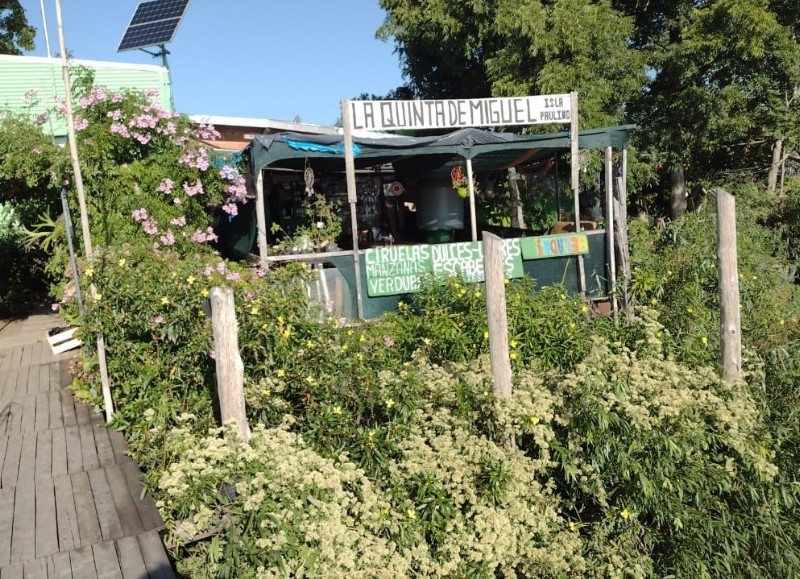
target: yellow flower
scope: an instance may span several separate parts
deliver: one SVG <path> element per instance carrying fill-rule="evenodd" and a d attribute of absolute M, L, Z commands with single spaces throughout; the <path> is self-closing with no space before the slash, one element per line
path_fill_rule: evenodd
<path fill-rule="evenodd" d="M 634 512 L 627 507 L 626 507 L 621 511 L 620 515 L 623 519 L 628 520 L 632 515 L 636 514 Z"/>
<path fill-rule="evenodd" d="M 264 396 L 269 396 L 271 395 L 271 391 L 269 388 L 265 388 L 262 392 Z"/>
<path fill-rule="evenodd" d="M 348 346 L 349 345 L 345 344 L 341 346 L 341 350 L 343 351 L 347 351 L 348 350 Z"/>
<path fill-rule="evenodd" d="M 407 517 L 410 519 L 416 519 L 416 511 L 413 509 L 408 509 L 406 513 Z"/>
<path fill-rule="evenodd" d="M 578 527 L 577 527 L 576 523 L 571 521 L 570 523 L 569 521 L 569 529 L 574 532 L 575 531 L 576 531 Z"/>
<path fill-rule="evenodd" d="M 196 280 L 196 278 L 192 276 L 190 276 L 186 278 L 186 282 L 190 285 L 192 285 Z"/>
<path fill-rule="evenodd" d="M 352 336 L 354 333 L 355 332 L 351 329 L 350 328 L 347 332 L 348 337 L 349 336 Z"/>
<path fill-rule="evenodd" d="M 569 327 L 571 329 L 575 329 L 576 325 L 574 322 L 570 322 Z"/>
<path fill-rule="evenodd" d="M 516 348 L 518 345 L 518 341 L 514 339 L 515 340 L 511 340 L 510 344 L 509 344 L 511 348 Z"/>
<path fill-rule="evenodd" d="M 510 355 L 510 359 L 513 360 L 517 359 L 517 353 L 515 352 L 511 352 Z"/>
<path fill-rule="evenodd" d="M 540 422 L 539 418 L 535 415 L 534 415 L 529 418 L 529 422 L 534 425 L 538 424 Z"/>
<path fill-rule="evenodd" d="M 202 288 L 199 293 L 200 293 L 200 296 L 204 298 L 208 297 L 209 293 L 208 289 L 204 288 Z"/>
<path fill-rule="evenodd" d="M 284 318 L 282 316 L 278 316 L 277 319 L 278 323 L 282 325 L 284 322 Z"/>
<path fill-rule="evenodd" d="M 126 259 L 125 258 L 121 258 L 118 260 L 118 264 L 120 267 L 124 267 L 126 263 Z"/>
<path fill-rule="evenodd" d="M 584 304 L 581 308 L 582 313 L 588 313 L 589 309 L 587 305 Z"/>
<path fill-rule="evenodd" d="M 391 408 L 395 405 L 395 401 L 393 399 L 389 398 L 390 399 L 385 400 L 385 404 L 387 408 Z"/>
<path fill-rule="evenodd" d="M 340 415 L 342 411 L 341 407 L 337 405 L 332 408 L 332 413 L 336 415 Z"/>
<path fill-rule="evenodd" d="M 362 361 L 363 359 L 363 354 L 359 352 L 356 355 L 357 360 Z"/>
<path fill-rule="evenodd" d="M 489 333 L 488 331 L 484 331 L 483 335 L 484 339 L 488 339 L 489 337 Z"/>
<path fill-rule="evenodd" d="M 171 277 L 174 278 L 177 276 L 177 272 L 173 271 L 171 273 Z"/>
<path fill-rule="evenodd" d="M 423 342 L 425 345 L 429 345 L 431 344 L 431 340 L 430 339 L 426 337 L 427 338 L 423 338 Z"/>
<path fill-rule="evenodd" d="M 88 278 L 92 277 L 94 272 L 93 268 L 90 267 L 85 270 L 85 276 Z"/>
<path fill-rule="evenodd" d="M 364 334 L 361 334 L 359 338 L 359 342 L 365 342 L 366 340 L 366 338 Z"/>
<path fill-rule="evenodd" d="M 758 276 L 756 275 L 752 275 L 752 280 L 757 280 L 758 278 Z"/>
<path fill-rule="evenodd" d="M 693 308 L 691 307 L 687 307 L 686 309 L 687 313 L 693 313 Z"/>
<path fill-rule="evenodd" d="M 101 301 L 102 298 L 102 294 L 98 293 L 95 293 L 93 296 L 94 301 L 97 302 Z"/>
<path fill-rule="evenodd" d="M 285 369 L 281 369 L 278 369 L 276 373 L 278 377 L 285 377 L 286 373 Z"/>
<path fill-rule="evenodd" d="M 561 300 L 567 299 L 566 298 L 566 294 L 562 293 L 559 296 Z"/>
<path fill-rule="evenodd" d="M 785 323 L 786 322 L 782 319 L 780 320 L 779 321 L 779 325 L 783 326 Z"/>
<path fill-rule="evenodd" d="M 504 279 L 504 284 L 507 285 L 510 283 L 510 280 L 507 278 Z"/>
<path fill-rule="evenodd" d="M 474 293 L 474 297 L 476 298 L 480 298 L 482 294 L 481 291 L 477 290 Z"/>
<path fill-rule="evenodd" d="M 307 346 L 305 347 L 311 348 L 315 345 L 314 344 L 311 340 L 307 340 L 305 344 Z"/>
<path fill-rule="evenodd" d="M 255 306 L 251 308 L 251 312 L 249 312 L 253 315 L 257 315 L 259 312 L 260 311 L 258 307 Z"/>
<path fill-rule="evenodd" d="M 708 338 L 705 336 L 704 335 L 701 339 L 702 344 L 706 345 L 708 342 Z"/>
<path fill-rule="evenodd" d="M 381 515 L 385 517 L 389 515 L 391 509 L 388 507 L 383 507 L 381 510 Z"/>
<path fill-rule="evenodd" d="M 656 298 L 651 298 L 650 302 L 652 306 L 653 305 L 656 305 L 658 303 Z"/>
<path fill-rule="evenodd" d="M 168 297 L 162 297 L 160 301 L 162 305 L 169 305 L 170 303 L 170 301 Z"/>
<path fill-rule="evenodd" d="M 268 329 L 268 325 L 265 323 L 261 325 L 261 330 L 266 330 Z"/>

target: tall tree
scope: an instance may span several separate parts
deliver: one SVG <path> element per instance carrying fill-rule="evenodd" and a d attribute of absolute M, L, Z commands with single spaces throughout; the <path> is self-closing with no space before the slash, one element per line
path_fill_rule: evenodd
<path fill-rule="evenodd" d="M 458 98 L 579 92 L 581 126 L 595 127 L 622 121 L 625 101 L 638 91 L 645 80 L 642 62 L 636 53 L 628 49 L 633 20 L 615 11 L 607 0 L 466 0 L 459 2 L 443 0 L 381 0 L 381 6 L 388 13 L 378 36 L 394 39 L 407 78 L 417 97 L 425 98 Z"/>
<path fill-rule="evenodd" d="M 0 54 L 20 55 L 25 50 L 34 50 L 35 29 L 27 23 L 25 11 L 18 0 L 0 0 Z"/>

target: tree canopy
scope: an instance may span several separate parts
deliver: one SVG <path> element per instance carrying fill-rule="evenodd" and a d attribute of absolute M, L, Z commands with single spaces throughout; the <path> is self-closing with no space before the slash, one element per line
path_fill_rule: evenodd
<path fill-rule="evenodd" d="M 579 92 L 581 127 L 591 128 L 621 122 L 636 122 L 641 128 L 637 145 L 653 163 L 689 169 L 699 179 L 733 171 L 765 176 L 775 140 L 785 141 L 788 150 L 796 150 L 800 130 L 798 112 L 800 89 L 800 22 L 794 2 L 783 0 L 654 0 L 644 3 L 637 0 L 467 0 L 463 2 L 400 0 L 379 0 L 387 16 L 377 36 L 394 40 L 410 89 L 418 98 L 455 98 Z"/>
<path fill-rule="evenodd" d="M 35 28 L 29 25 L 26 16 L 25 11 L 18 0 L 0 0 L 0 54 L 21 55 L 23 50 L 34 50 Z"/>

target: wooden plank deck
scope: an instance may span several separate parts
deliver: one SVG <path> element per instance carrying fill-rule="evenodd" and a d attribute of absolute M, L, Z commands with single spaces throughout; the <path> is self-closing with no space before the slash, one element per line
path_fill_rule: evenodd
<path fill-rule="evenodd" d="M 0 579 L 12 578 L 71 579 L 104 578 L 142 579 L 175 577 L 159 532 L 163 523 L 150 495 L 141 498 L 141 474 L 138 467 L 125 453 L 125 441 L 120 433 L 106 428 L 102 417 L 68 391 L 70 353 L 53 356 L 45 337 L 50 328 L 66 326 L 58 315 L 38 315 L 15 321 L 0 320 Z"/>

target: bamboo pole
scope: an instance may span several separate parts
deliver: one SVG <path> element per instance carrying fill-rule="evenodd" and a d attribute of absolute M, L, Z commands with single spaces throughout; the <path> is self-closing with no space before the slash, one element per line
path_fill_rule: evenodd
<path fill-rule="evenodd" d="M 83 180 L 78 155 L 77 143 L 75 135 L 71 88 L 69 74 L 60 0 L 56 0 L 55 4 L 56 8 L 57 23 L 62 70 L 62 74 L 65 90 L 65 97 L 66 119 L 71 163 L 74 175 L 79 204 L 81 227 L 85 254 L 88 261 L 93 261 L 93 252 Z M 107 366 L 104 336 L 101 331 L 97 337 L 97 342 L 98 359 L 106 417 L 107 423 L 112 420 L 114 411 Z M 92 295 L 96 293 L 92 284 Z"/>
<path fill-rule="evenodd" d="M 259 168 L 256 178 L 256 202 L 257 224 L 257 230 L 259 253 L 259 261 L 260 267 L 264 270 L 268 269 L 269 265 L 268 259 L 268 249 L 266 231 L 266 210 L 264 197 L 263 170 Z"/>
<path fill-rule="evenodd" d="M 512 378 L 509 354 L 508 333 L 505 290 L 504 259 L 504 244 L 501 238 L 491 233 L 484 231 L 482 237 L 484 260 L 484 272 L 488 322 L 490 357 L 494 394 L 499 397 L 510 396 L 512 392 Z"/>
<path fill-rule="evenodd" d="M 472 160 L 468 157 L 466 161 L 468 185 L 470 214 L 471 232 L 472 242 L 477 241 L 476 207 L 475 204 L 475 194 L 473 180 L 473 173 Z"/>
<path fill-rule="evenodd" d="M 739 302 L 739 289 L 737 259 L 737 240 L 735 199 L 733 195 L 721 188 L 711 189 L 716 196 L 718 243 L 718 258 L 720 305 L 720 327 L 722 370 L 723 378 L 728 384 L 738 380 L 742 361 L 741 330 Z"/>
<path fill-rule="evenodd" d="M 246 441 L 251 437 L 245 409 L 243 365 L 238 346 L 238 328 L 235 311 L 234 295 L 232 288 L 213 287 L 210 292 L 212 329 L 215 347 L 216 376 L 221 418 L 223 424 L 230 420 L 235 421 L 238 434 Z"/>
<path fill-rule="evenodd" d="M 579 151 L 578 92 L 570 92 L 570 132 L 571 154 L 571 185 L 573 193 L 575 232 L 580 232 L 579 178 Z M 579 254 L 577 257 L 579 291 L 584 296 L 586 286 L 583 256 Z"/>
<path fill-rule="evenodd" d="M 363 319 L 363 300 L 361 282 L 361 267 L 359 254 L 357 212 L 357 196 L 353 150 L 352 129 L 352 115 L 348 100 L 341 100 L 343 127 L 343 136 L 345 152 L 345 163 L 348 200 L 350 206 L 352 239 L 357 305 L 357 315 L 359 319 Z"/>

